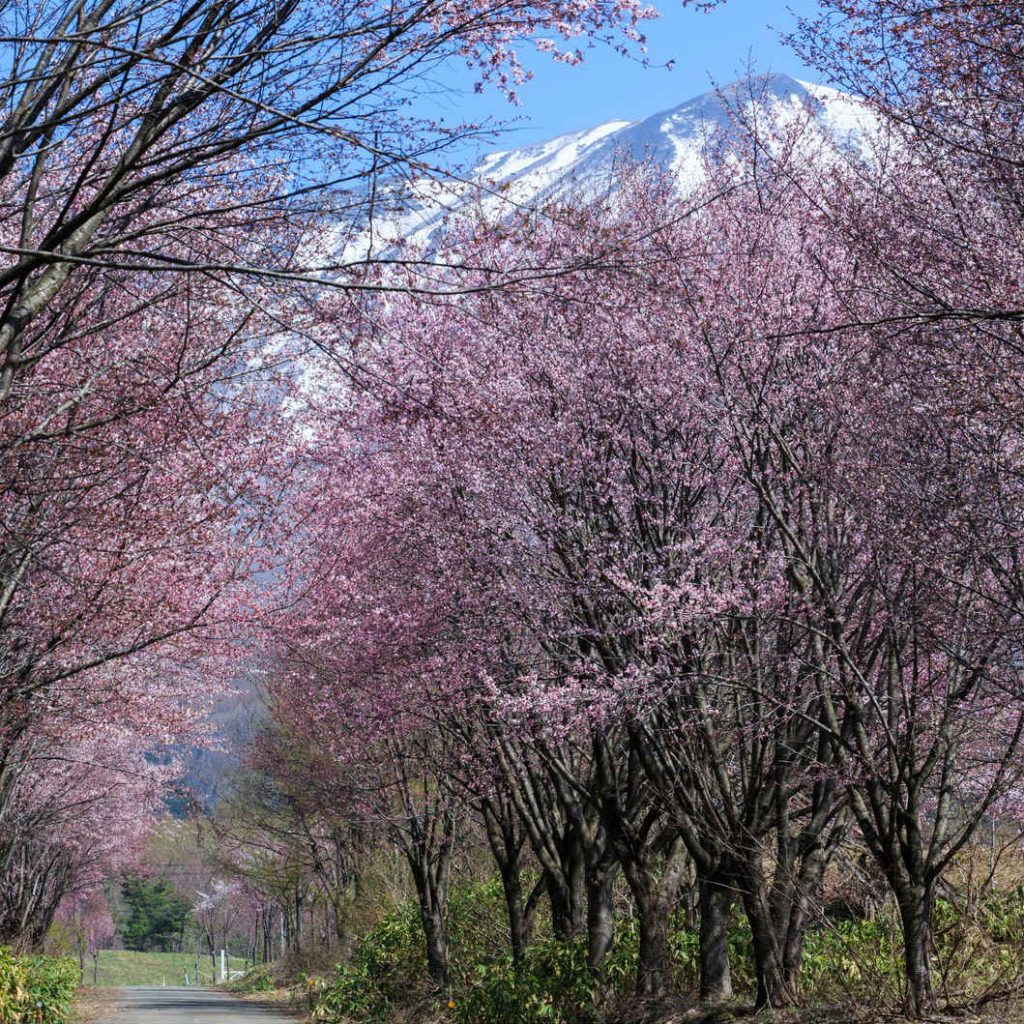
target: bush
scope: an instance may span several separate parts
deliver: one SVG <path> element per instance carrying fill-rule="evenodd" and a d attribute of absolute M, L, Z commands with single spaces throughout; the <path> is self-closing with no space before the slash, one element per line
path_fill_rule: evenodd
<path fill-rule="evenodd" d="M 391 1003 L 368 970 L 365 964 L 339 964 L 331 981 L 318 992 L 316 1004 L 311 1015 L 312 1020 L 332 1023 L 350 1021 L 360 1024 L 373 1024 L 390 1019 Z"/>
<path fill-rule="evenodd" d="M 360 939 L 352 964 L 337 964 L 333 976 L 318 992 L 311 1019 L 331 1024 L 350 1021 L 354 1024 L 372 1024 L 390 1020 L 392 1003 L 426 981 L 423 941 L 416 905 L 410 902 L 389 914 Z"/>
<path fill-rule="evenodd" d="M 543 918 L 538 923 L 538 934 L 518 968 L 509 954 L 505 906 L 500 881 L 496 879 L 452 890 L 449 911 L 449 960 L 454 1005 L 452 1016 L 461 1024 L 589 1024 L 598 1018 L 594 1007 L 606 997 L 631 993 L 636 975 L 639 941 L 636 920 L 626 916 L 616 920 L 616 944 L 596 978 L 587 968 L 585 939 L 562 943 L 550 937 Z M 313 1017 L 324 1024 L 381 1024 L 395 1020 L 397 1008 L 436 997 L 426 976 L 423 938 L 416 903 L 411 901 L 386 916 L 359 941 L 352 963 L 337 965 L 331 979 L 319 991 Z M 698 979 L 697 936 L 682 929 L 670 933 L 675 988 L 690 990 Z M 753 978 L 749 929 L 739 926 L 730 935 L 733 973 L 739 987 Z"/>
<path fill-rule="evenodd" d="M 587 965 L 585 941 L 563 942 L 549 940 L 531 947 L 518 968 L 508 957 L 489 965 L 478 965 L 474 981 L 463 998 L 456 1000 L 455 1017 L 461 1024 L 588 1024 L 595 1020 L 593 999 L 594 979 Z"/>
<path fill-rule="evenodd" d="M 1018 885 L 1007 891 L 994 891 L 987 893 L 981 902 L 980 910 L 982 922 L 996 944 L 1024 945 L 1024 885 Z"/>
<path fill-rule="evenodd" d="M 494 963 L 478 966 L 472 983 L 456 1003 L 455 1018 L 462 1024 L 592 1024 L 602 1018 L 598 1008 L 610 998 L 628 998 L 634 990 L 639 956 L 639 932 L 637 919 L 626 916 L 616 919 L 615 944 L 595 976 L 588 968 L 585 937 L 567 943 L 552 939 L 532 945 L 518 968 L 508 956 Z M 699 979 L 698 935 L 677 927 L 669 932 L 671 988 L 682 993 L 695 990 Z M 752 939 L 745 922 L 737 922 L 729 934 L 730 966 L 738 991 L 753 985 Z"/>
<path fill-rule="evenodd" d="M 506 959 L 509 953 L 509 942 L 506 907 L 500 879 L 496 877 L 480 883 L 453 887 L 450 897 L 448 918 L 449 946 L 453 986 L 458 989 L 473 982 L 477 965 Z M 525 875 L 523 885 L 528 891 L 536 879 Z"/>
<path fill-rule="evenodd" d="M 71 1002 L 78 985 L 80 974 L 75 961 L 69 958 L 34 956 L 30 957 L 16 956 L 6 949 L 0 948 L 0 1020 L 7 1024 L 64 1024 L 69 1013 Z"/>
<path fill-rule="evenodd" d="M 804 990 L 818 1002 L 842 1001 L 852 997 L 868 1005 L 894 1001 L 898 996 L 903 977 L 901 936 L 896 922 L 890 916 L 877 920 L 841 919 L 807 932 L 801 966 L 801 983 Z"/>
<path fill-rule="evenodd" d="M 229 991 L 243 993 L 271 992 L 276 988 L 269 965 L 260 964 L 249 967 L 241 977 L 228 982 L 223 987 Z"/>
<path fill-rule="evenodd" d="M 955 993 L 958 998 L 974 999 L 996 991 L 1014 989 L 1020 986 L 1024 969 L 1019 952 L 1024 935 L 1024 889 L 1018 886 L 1008 891 L 991 891 L 973 900 L 969 891 L 953 901 L 945 898 L 937 898 L 933 922 L 933 937 L 936 967 L 934 984 L 945 995 Z"/>
<path fill-rule="evenodd" d="M 410 987 L 416 987 L 426 980 L 425 949 L 416 903 L 410 902 L 389 914 L 363 937 L 357 946 L 353 970 L 364 976 L 390 1002 Z"/>

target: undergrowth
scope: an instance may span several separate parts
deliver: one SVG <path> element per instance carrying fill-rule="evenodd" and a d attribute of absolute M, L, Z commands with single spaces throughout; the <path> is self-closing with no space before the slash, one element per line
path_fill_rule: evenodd
<path fill-rule="evenodd" d="M 74 960 L 66 957 L 20 956 L 5 948 L 0 948 L 0 1021 L 4 1024 L 63 1024 L 67 1019 L 73 997 L 80 981 L 80 972 Z"/>
<path fill-rule="evenodd" d="M 396 1020 L 439 1015 L 460 1024 L 599 1024 L 604 1008 L 628 1001 L 635 981 L 639 943 L 636 920 L 626 915 L 616 921 L 616 944 L 597 973 L 588 970 L 585 938 L 558 942 L 539 922 L 536 937 L 518 966 L 508 953 L 501 888 L 497 880 L 453 890 L 449 916 L 451 988 L 441 995 L 432 989 L 425 972 L 423 944 L 415 902 L 400 906 L 362 936 L 351 962 L 341 963 L 317 989 L 312 1019 L 320 1024 L 392 1024 Z M 873 920 L 846 918 L 818 920 L 806 936 L 800 983 L 808 1004 L 826 1006 L 890 1007 L 899 999 L 903 968 L 900 930 L 893 915 L 883 913 Z M 946 996 L 968 1001 L 1018 979 L 1020 942 L 1024 941 L 1024 886 L 1010 892 L 990 895 L 970 908 L 939 899 L 935 912 L 933 954 L 938 982 Z M 698 937 L 678 921 L 670 933 L 671 989 L 681 996 L 695 996 L 699 979 Z M 750 931 L 737 914 L 729 933 L 730 964 L 737 998 L 750 1000 L 755 980 Z"/>

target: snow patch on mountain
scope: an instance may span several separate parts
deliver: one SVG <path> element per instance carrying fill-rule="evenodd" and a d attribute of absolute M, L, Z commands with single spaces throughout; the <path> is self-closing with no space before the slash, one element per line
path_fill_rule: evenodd
<path fill-rule="evenodd" d="M 617 170 L 627 161 L 648 161 L 674 174 L 683 190 L 700 182 L 709 147 L 737 132 L 737 121 L 782 126 L 806 119 L 815 135 L 836 151 L 865 151 L 876 121 L 861 101 L 832 88 L 773 73 L 739 81 L 693 98 L 673 108 L 634 121 L 614 120 L 538 143 L 486 155 L 464 179 L 424 179 L 414 182 L 402 200 L 399 214 L 378 219 L 372 228 L 346 249 L 350 257 L 361 258 L 404 241 L 429 250 L 449 221 L 474 209 L 498 218 L 519 209 L 533 208 L 575 191 L 587 195 L 605 195 L 614 185 Z"/>

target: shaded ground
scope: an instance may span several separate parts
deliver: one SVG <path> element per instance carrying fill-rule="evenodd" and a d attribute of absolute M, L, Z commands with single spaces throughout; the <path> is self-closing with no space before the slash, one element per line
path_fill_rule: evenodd
<path fill-rule="evenodd" d="M 116 1008 L 104 1016 L 102 1024 L 295 1024 L 294 1018 L 243 1002 L 219 992 L 198 988 L 161 987 L 126 988 Z"/>
<path fill-rule="evenodd" d="M 978 1013 L 968 1008 L 944 1011 L 913 1021 L 896 1012 L 866 1009 L 852 1005 L 845 1007 L 755 1011 L 747 1004 L 728 1004 L 717 1007 L 655 1005 L 634 1003 L 607 1014 L 603 1024 L 1024 1024 L 1024 1013 L 1021 1006 L 993 1008 Z"/>

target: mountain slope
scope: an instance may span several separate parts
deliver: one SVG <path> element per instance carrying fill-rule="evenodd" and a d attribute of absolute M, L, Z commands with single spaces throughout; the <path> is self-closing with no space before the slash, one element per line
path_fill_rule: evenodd
<path fill-rule="evenodd" d="M 448 219 L 478 202 L 489 214 L 535 206 L 573 190 L 600 195 L 610 187 L 617 167 L 625 160 L 649 161 L 675 174 L 683 187 L 699 180 L 707 147 L 733 128 L 735 110 L 762 123 L 786 124 L 810 115 L 812 127 L 838 149 L 862 150 L 874 122 L 869 111 L 856 100 L 836 90 L 780 75 L 765 75 L 735 83 L 688 100 L 678 106 L 635 121 L 612 120 L 596 126 L 523 147 L 489 154 L 472 170 L 466 181 L 424 182 L 416 186 L 401 215 L 375 224 L 375 245 L 407 240 L 428 248 Z"/>

